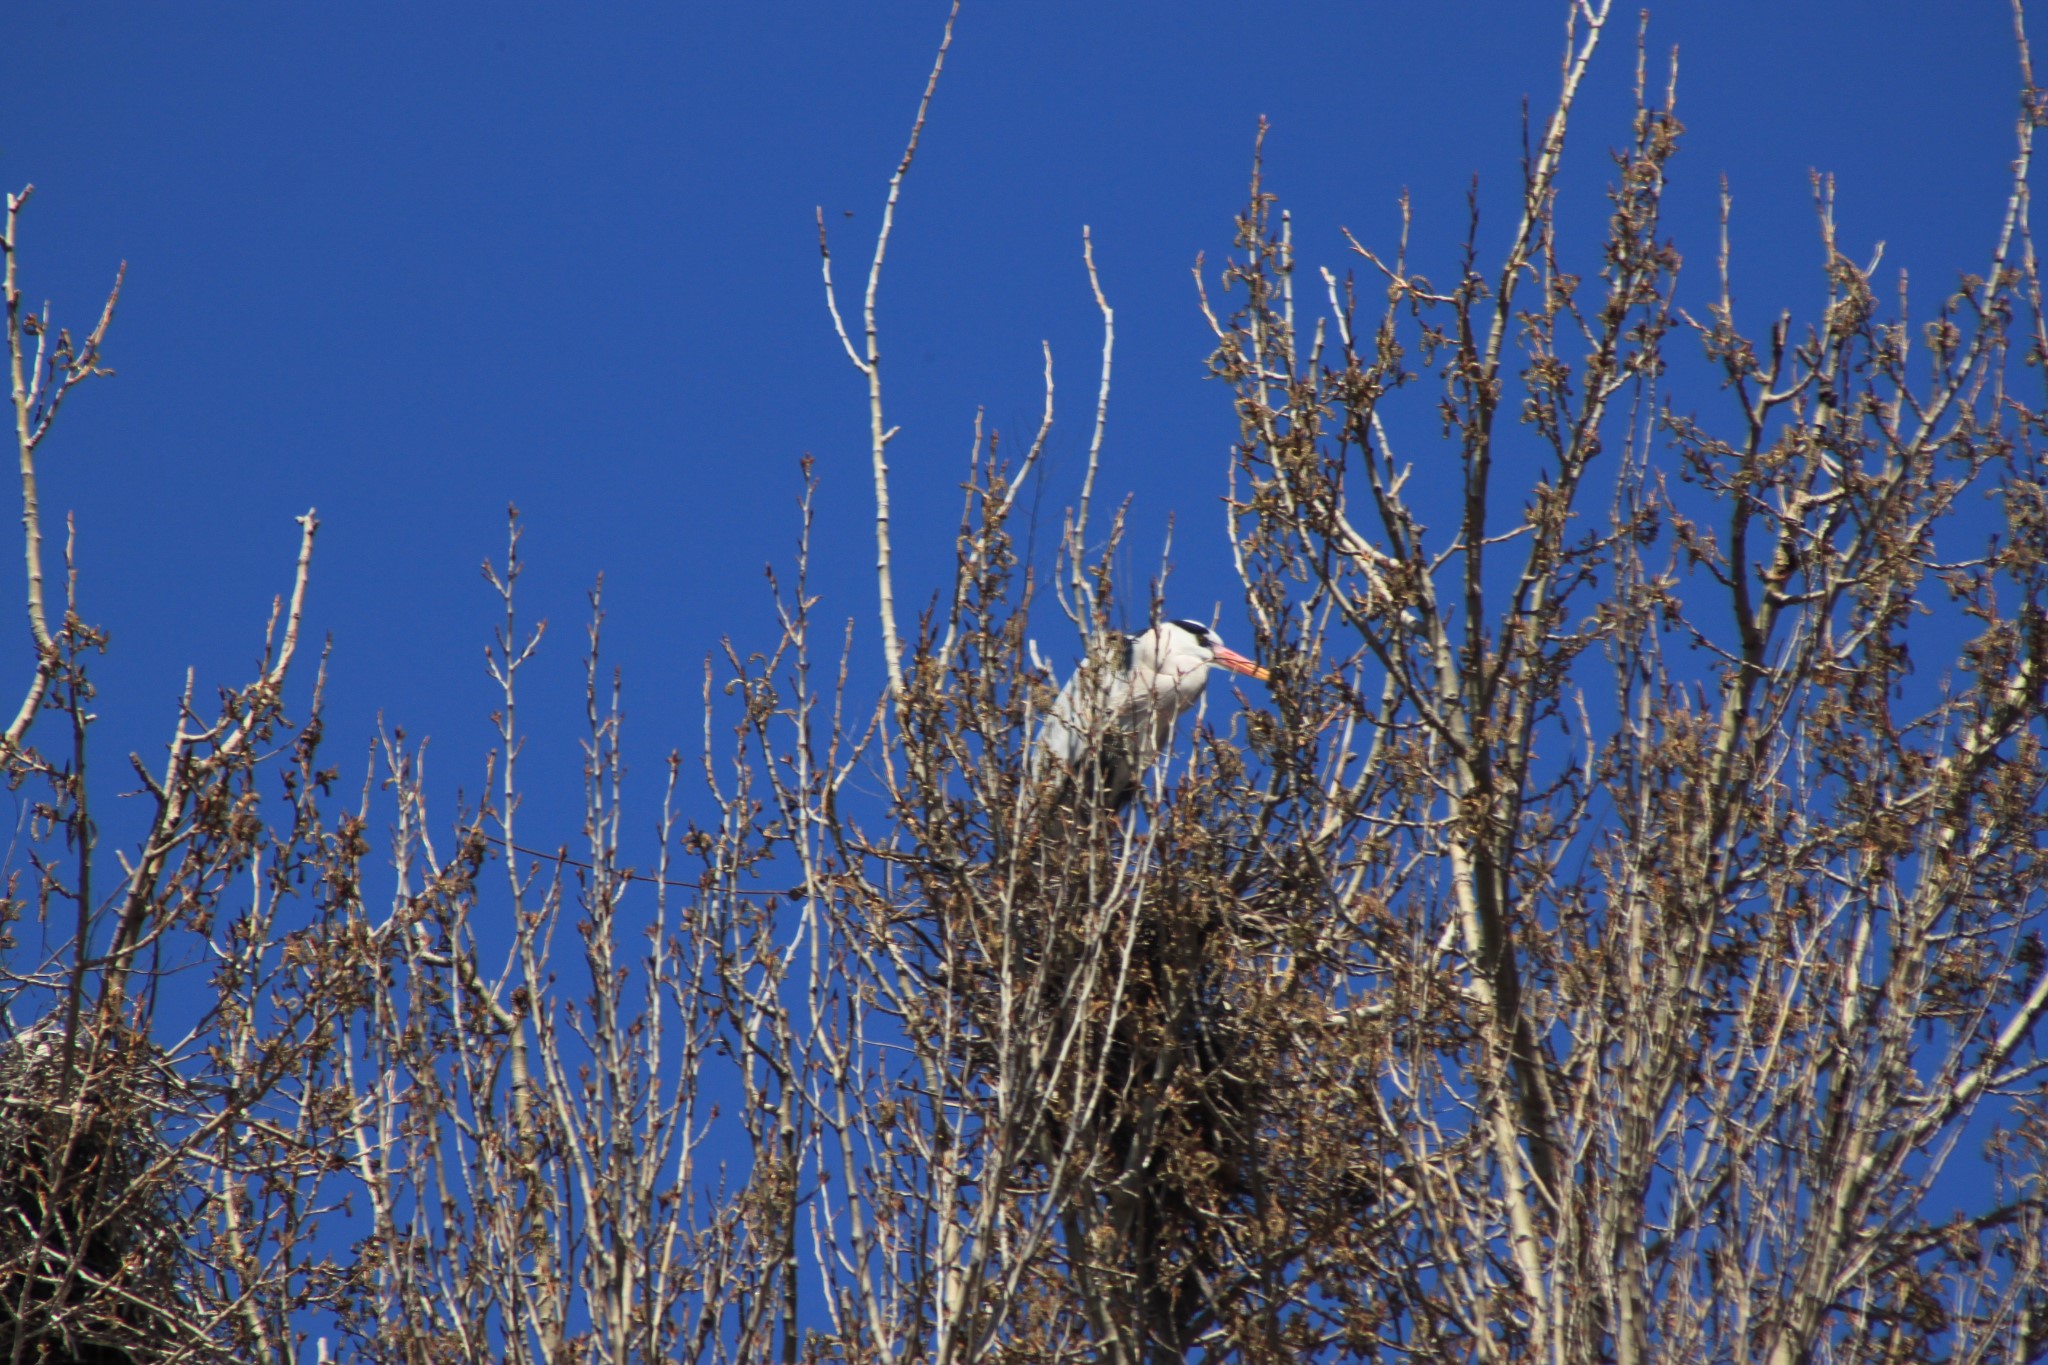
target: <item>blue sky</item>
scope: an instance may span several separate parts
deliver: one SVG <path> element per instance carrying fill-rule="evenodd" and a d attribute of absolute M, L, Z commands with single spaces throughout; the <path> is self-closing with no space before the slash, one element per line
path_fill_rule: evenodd
<path fill-rule="evenodd" d="M 0 179 L 39 186 L 23 236 L 26 286 L 81 324 L 123 259 L 130 276 L 108 351 L 119 376 L 79 393 L 45 452 L 45 505 L 76 512 L 86 615 L 113 633 L 101 676 L 105 745 L 157 744 L 188 664 L 204 686 L 246 673 L 270 596 L 286 584 L 296 513 L 317 505 L 323 521 L 309 623 L 335 642 L 329 733 L 347 755 L 383 716 L 436 739 L 439 781 L 475 785 L 491 700 L 480 657 L 494 617 L 476 565 L 501 549 L 505 504 L 528 513 L 528 612 L 553 619 L 556 640 L 534 682 L 535 773 L 573 781 L 581 591 L 605 572 L 614 658 L 625 667 L 629 738 L 651 797 L 659 753 L 696 747 L 699 661 L 721 636 L 766 641 L 762 565 L 789 555 L 799 456 L 818 457 L 823 615 L 857 617 L 873 662 L 864 402 L 821 304 L 813 212 L 823 207 L 848 277 L 864 259 L 944 14 L 937 1 L 853 5 L 259 5 L 19 5 L 10 16 L 0 103 Z M 1446 274 L 1477 174 L 1484 236 L 1512 212 L 1524 94 L 1540 109 L 1556 90 L 1562 7 L 1545 3 L 970 4 L 902 208 L 882 301 L 906 601 L 941 581 L 975 412 L 1021 438 L 1039 411 L 1041 338 L 1052 343 L 1060 391 L 1046 512 L 1070 498 L 1085 449 L 1100 333 L 1078 254 L 1086 223 L 1118 318 L 1117 372 L 1101 486 L 1133 497 L 1132 551 L 1149 564 L 1175 516 L 1175 610 L 1202 616 L 1229 593 L 1218 499 L 1233 425 L 1227 392 L 1202 376 L 1209 345 L 1188 272 L 1228 251 L 1258 117 L 1270 117 L 1269 183 L 1292 209 L 1303 264 L 1346 265 L 1339 227 L 1390 244 L 1402 187 L 1415 195 L 1419 258 Z M 1665 5 L 1652 19 L 1651 51 L 1683 50 L 1671 230 L 1690 265 L 1680 300 L 1708 297 L 1718 177 L 1734 190 L 1738 315 L 1759 327 L 1782 305 L 1810 314 L 1821 296 L 1808 170 L 1837 174 L 1844 245 L 1859 258 L 1880 237 L 1925 297 L 1986 256 L 2008 165 L 2014 71 L 2004 4 L 1739 3 Z M 1634 15 L 1617 22 L 1575 125 L 1566 212 L 1597 224 L 1610 147 L 1625 139 Z"/>

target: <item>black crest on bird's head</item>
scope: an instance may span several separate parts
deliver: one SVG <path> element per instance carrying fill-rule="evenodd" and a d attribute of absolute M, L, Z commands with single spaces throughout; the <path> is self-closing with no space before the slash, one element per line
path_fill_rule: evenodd
<path fill-rule="evenodd" d="M 1135 654 L 1137 642 L 1146 635 L 1158 635 L 1162 646 L 1165 642 L 1164 630 L 1169 626 L 1182 630 L 1194 638 L 1199 646 L 1213 651 L 1221 647 L 1221 640 L 1208 626 L 1199 621 L 1188 619 L 1177 619 L 1163 623 L 1149 631 L 1124 637 L 1123 670 L 1127 673 L 1136 667 Z"/>

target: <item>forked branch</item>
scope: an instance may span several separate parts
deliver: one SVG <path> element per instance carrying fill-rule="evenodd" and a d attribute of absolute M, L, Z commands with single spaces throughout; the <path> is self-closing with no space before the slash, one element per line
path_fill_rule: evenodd
<path fill-rule="evenodd" d="M 48 312 L 23 311 L 18 279 L 19 218 L 35 187 L 7 196 L 5 230 L 0 237 L 0 256 L 4 256 L 4 278 L 0 278 L 0 296 L 4 296 L 12 399 L 22 493 L 27 614 L 37 658 L 34 676 L 13 720 L 0 735 L 0 761 L 20 757 L 24 740 L 59 664 L 59 650 L 48 623 L 42 562 L 42 535 L 34 456 L 71 389 L 87 378 L 111 372 L 100 367 L 100 350 L 118 302 L 126 266 L 122 264 L 97 322 L 83 342 L 74 343 L 69 333 L 61 330 L 52 338 Z"/>

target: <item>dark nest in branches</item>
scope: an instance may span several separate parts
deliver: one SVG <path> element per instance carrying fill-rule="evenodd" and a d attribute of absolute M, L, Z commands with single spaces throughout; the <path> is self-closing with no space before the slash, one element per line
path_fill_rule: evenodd
<path fill-rule="evenodd" d="M 180 1211 L 180 1167 L 159 1133 L 167 1092 L 175 1082 L 152 1048 L 119 1025 L 99 1026 L 87 1012 L 68 1041 L 64 1016 L 51 1016 L 0 1046 L 0 1358 L 44 1365 L 116 1365 L 172 1359 L 191 1343 Z"/>
<path fill-rule="evenodd" d="M 1278 970 L 1289 931 L 1327 910 L 1322 879 L 1281 865 L 1258 841 L 1230 782 L 1209 771 L 1179 786 L 1146 837 L 1118 818 L 1114 799 L 1078 800 L 1063 786 L 1018 848 L 1000 850 L 981 878 L 934 878 L 926 884 L 949 972 L 943 982 L 973 1025 L 962 1032 L 962 1058 L 971 1074 L 998 1085 L 1000 1040 L 1019 1034 L 1072 1038 L 1092 1063 L 1063 1082 L 1027 1086 L 1044 1104 L 1039 1141 L 1018 1152 L 1023 1186 L 1037 1186 L 1067 1159 L 1093 1172 L 1065 1230 L 1074 1273 L 1120 1306 L 1111 1311 L 1149 1352 L 1179 1360 L 1211 1329 L 1227 1324 L 1240 1336 L 1259 1330 L 1260 1284 L 1290 1274 L 1306 1252 L 1281 1215 L 1311 1183 L 1333 1219 L 1346 1223 L 1368 1217 L 1382 1193 L 1356 1172 L 1364 1135 L 1338 1117 L 1311 1118 L 1313 1089 L 1297 1088 L 1320 1066 L 1341 1070 L 1357 1042 L 1341 1038 L 1328 1002 L 1303 986 L 1304 965 Z M 1156 866 L 1139 885 L 1117 871 L 1141 837 L 1154 838 Z"/>

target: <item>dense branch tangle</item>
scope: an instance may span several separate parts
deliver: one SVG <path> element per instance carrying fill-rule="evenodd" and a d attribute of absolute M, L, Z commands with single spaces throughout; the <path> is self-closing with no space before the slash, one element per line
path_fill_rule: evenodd
<path fill-rule="evenodd" d="M 363 1177 L 390 1190 L 377 1316 L 427 1341 L 482 1320 L 522 1354 L 944 1361 L 1881 1359 L 2026 1358 L 2043 1342 L 2041 1081 L 2027 1044 L 2048 1001 L 2039 954 L 2044 518 L 2031 415 L 2004 388 L 2013 319 L 2033 307 L 2022 178 L 1992 258 L 1917 338 L 1820 222 L 1825 311 L 1755 342 L 1737 330 L 1728 275 L 1704 318 L 1673 307 L 1679 260 L 1659 219 L 1682 128 L 1639 57 L 1637 113 L 1614 163 L 1606 237 L 1579 250 L 1560 238 L 1556 190 L 1574 98 L 1610 26 L 1605 6 L 1573 6 L 1559 100 L 1531 147 L 1518 211 L 1497 257 L 1469 230 L 1440 288 L 1398 248 L 1369 247 L 1298 304 L 1292 228 L 1257 181 L 1221 295 L 1215 366 L 1238 400 L 1231 539 L 1274 688 L 1243 725 L 1201 729 L 1121 818 L 1085 800 L 1086 774 L 1032 775 L 1029 740 L 1053 693 L 1029 639 L 1048 583 L 1099 670 L 1158 597 L 1119 583 L 1077 508 L 1052 566 L 1028 569 L 1008 524 L 1054 420 L 1048 356 L 1045 416 L 1015 457 L 978 426 L 952 585 L 903 623 L 891 565 L 875 251 L 858 340 L 835 323 L 868 387 L 864 473 L 875 481 L 883 695 L 869 706 L 853 680 L 870 632 L 823 627 L 805 550 L 777 586 L 775 638 L 707 666 L 704 779 L 715 814 L 679 834 L 700 889 L 641 965 L 638 1015 L 608 986 L 582 1014 L 548 1001 L 550 928 L 576 921 L 594 982 L 619 973 L 613 745 L 593 668 L 589 849 L 506 885 L 519 927 L 512 966 L 488 972 L 463 858 L 516 845 L 512 678 L 530 655 L 509 616 L 499 647 L 502 785 L 461 858 L 429 865 L 433 932 L 402 943 L 405 970 L 467 1004 L 435 1027 L 460 1064 L 430 1131 L 394 1096 L 358 1129 Z M 689 1214 L 607 1223 L 586 1213 L 698 1171 L 686 1113 L 714 1060 L 736 1084 L 746 1164 Z M 663 1009 L 681 1023 L 690 1071 L 669 1100 L 624 1083 L 616 1040 Z M 1955 1223 L 1927 1195 L 1987 1108 L 2004 1128 L 1990 1185 Z M 418 1218 L 445 1153 L 515 1199 L 440 1231 Z M 354 1084 L 403 1061 L 421 1094 L 440 1071 L 406 1057 L 396 1013 Z M 1101 453 L 1114 313 L 1085 256 L 1106 333 L 1085 496 Z M 608 1061 L 579 1083 L 566 1063 L 578 1027 Z M 411 1247 L 464 1273 L 437 1286 Z M 684 1245 L 705 1267 L 689 1285 L 672 1273 Z M 590 878 L 572 915 L 563 868 Z M 633 1160 L 630 1131 L 672 1164 Z"/>
<path fill-rule="evenodd" d="M 2027 82 L 2012 197 L 1983 264 L 1919 326 L 1836 237 L 1826 183 L 1817 184 L 1819 314 L 1741 330 L 1727 220 L 1712 302 L 1681 312 L 1662 210 L 1683 130 L 1638 46 L 1635 117 L 1613 159 L 1605 236 L 1576 246 L 1561 233 L 1557 190 L 1578 90 L 1612 38 L 1607 4 L 1571 4 L 1557 102 L 1537 124 L 1503 239 L 1402 220 L 1396 246 L 1361 239 L 1298 300 L 1294 229 L 1256 172 L 1233 258 L 1204 300 L 1235 409 L 1229 539 L 1273 690 L 1210 711 L 1120 815 L 1028 750 L 1056 686 L 1031 640 L 1064 616 L 1086 679 L 1116 665 L 1124 627 L 1158 619 L 1163 591 L 1113 574 L 1123 518 L 1089 528 L 1105 454 L 1115 315 L 1087 237 L 1077 267 L 1104 325 L 1086 470 L 1051 565 L 1033 566 L 1010 526 L 1055 421 L 1050 348 L 1037 430 L 1012 447 L 977 423 L 952 580 L 899 620 L 877 298 L 888 238 L 952 35 L 951 15 L 888 196 L 855 330 L 830 317 L 867 389 L 859 473 L 876 491 L 876 630 L 825 619 L 807 548 L 817 489 L 846 470 L 808 466 L 794 571 L 776 574 L 768 638 L 706 660 L 699 762 L 670 757 L 649 858 L 630 863 L 619 680 L 602 669 L 596 593 L 584 662 L 579 841 L 535 827 L 522 686 L 543 639 L 518 611 L 519 535 L 486 573 L 501 621 L 489 655 L 497 743 L 477 801 L 437 844 L 419 743 L 382 736 L 360 798 L 338 803 L 311 724 L 286 717 L 316 524 L 309 512 L 261 672 L 203 716 L 188 684 L 161 761 L 138 761 L 148 829 L 98 890 L 86 758 L 94 630 L 44 605 L 34 457 L 65 392 L 95 372 L 109 316 L 76 345 L 20 304 L 10 199 L 6 288 L 29 585 L 27 698 L 0 751 L 36 800 L 24 884 L 54 952 L 7 962 L 6 1004 L 43 1022 L 0 1059 L 48 1102 L 15 1128 L 0 1315 L 22 1360 L 56 1339 L 184 1358 L 293 1360 L 310 1334 L 389 1361 L 1520 1361 L 2037 1359 L 2048 1346 L 2047 1122 L 2035 1036 L 2048 999 L 2043 866 L 2048 533 L 2037 409 L 2007 385 L 2048 358 L 2026 210 L 2035 95 Z M 161 1013 L 190 962 L 208 969 L 195 1020 Z M 28 746 L 38 715 L 67 720 L 69 745 Z"/>
<path fill-rule="evenodd" d="M 2040 1349 L 2041 1074 L 2024 1047 L 2048 1002 L 2036 932 L 2043 913 L 2043 521 L 2036 413 L 2005 387 L 2015 315 L 2026 347 L 2040 328 L 2026 218 L 2032 104 L 2022 118 L 2010 213 L 1994 229 L 1991 257 L 1917 334 L 1837 244 L 1824 182 L 1818 247 L 1830 302 L 1802 333 L 1786 315 L 1760 343 L 1736 329 L 1725 228 L 1718 297 L 1703 320 L 1672 309 L 1679 256 L 1662 240 L 1658 208 L 1681 131 L 1670 96 L 1648 103 L 1639 59 L 1634 135 L 1616 156 L 1605 247 L 1575 254 L 1558 240 L 1553 180 L 1572 98 L 1607 11 L 1581 5 L 1558 106 L 1528 164 L 1521 221 L 1491 273 L 1469 233 L 1454 286 L 1438 291 L 1397 252 L 1353 246 L 1385 309 L 1361 318 L 1359 277 L 1324 274 L 1331 311 L 1306 338 L 1295 322 L 1292 232 L 1257 182 L 1225 284 L 1244 298 L 1217 326 L 1216 371 L 1236 387 L 1242 424 L 1234 529 L 1268 650 L 1326 678 L 1336 629 L 1383 668 L 1374 744 L 1349 767 L 1309 744 L 1271 794 L 1368 816 L 1373 842 L 1346 847 L 1336 818 L 1318 849 L 1337 905 L 1370 903 L 1406 926 L 1407 964 L 1359 942 L 1350 970 L 1411 975 L 1378 1008 L 1403 1022 L 1383 1042 L 1378 1142 L 1414 1203 L 1375 1247 L 1389 1321 L 1478 1358 L 1915 1358 L 1970 1347 L 2013 1359 Z M 1926 1201 L 1973 1114 L 1994 1097 L 2008 1158 L 2037 1174 L 1982 1188 L 1946 1237 Z M 1695 338 L 1727 394 L 1696 412 L 1673 380 L 1673 336 Z M 1410 414 L 1429 379 L 1441 381 L 1434 424 Z M 1571 272 L 1573 256 L 1598 262 L 1597 285 Z"/>

